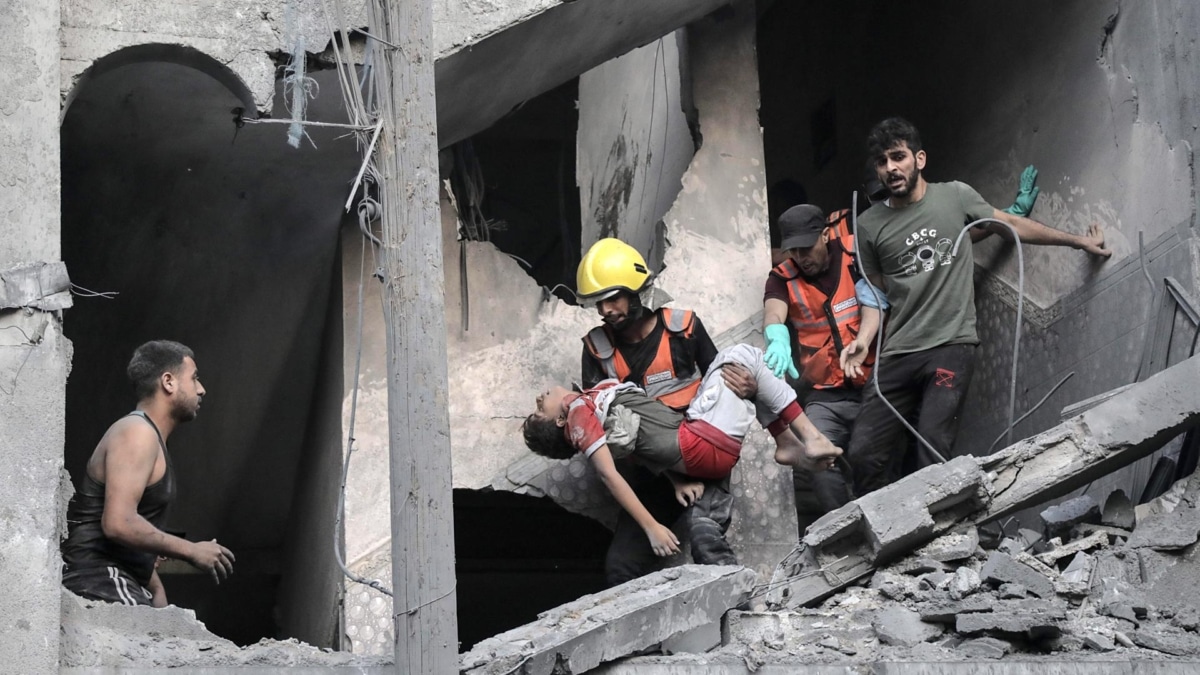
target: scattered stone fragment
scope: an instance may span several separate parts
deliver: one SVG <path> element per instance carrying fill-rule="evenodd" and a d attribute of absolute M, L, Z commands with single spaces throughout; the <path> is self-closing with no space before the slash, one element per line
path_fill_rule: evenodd
<path fill-rule="evenodd" d="M 1178 550 L 1194 544 L 1200 536 L 1200 509 L 1182 504 L 1172 512 L 1155 515 L 1138 524 L 1127 544 L 1128 548 L 1151 548 L 1159 550 Z"/>
<path fill-rule="evenodd" d="M 939 625 L 922 621 L 919 613 L 897 605 L 893 605 L 877 612 L 873 621 L 872 626 L 881 642 L 889 645 L 910 647 L 917 644 L 931 640 L 941 635 L 944 629 Z"/>
<path fill-rule="evenodd" d="M 1109 616 L 1127 621 L 1135 626 L 1139 623 L 1132 607 L 1123 603 L 1110 603 L 1099 608 L 1098 612 L 1104 615 Z"/>
<path fill-rule="evenodd" d="M 1096 560 L 1090 555 L 1084 552 L 1080 552 L 1075 554 L 1070 563 L 1061 575 L 1062 580 L 1069 582 L 1088 582 Z"/>
<path fill-rule="evenodd" d="M 1059 622 L 1065 618 L 1065 610 L 1054 612 L 984 612 L 958 615 L 955 624 L 956 630 L 961 633 L 976 633 L 984 631 L 994 631 L 1026 635 L 1033 640 L 1042 640 L 1058 637 L 1061 633 Z"/>
<path fill-rule="evenodd" d="M 1028 592 L 1026 588 L 1020 584 L 1016 583 L 1002 583 L 999 589 L 999 597 L 1002 599 L 1019 599 L 1028 597 Z"/>
<path fill-rule="evenodd" d="M 1064 537 L 1068 536 L 1073 526 L 1084 522 L 1095 523 L 1100 523 L 1100 507 L 1094 498 L 1088 495 L 1079 496 L 1043 510 L 1040 515 L 1044 522 L 1046 531 L 1048 537 Z"/>
<path fill-rule="evenodd" d="M 1025 544 L 1018 539 L 1004 538 L 995 549 L 1010 556 L 1015 556 L 1023 553 L 1026 549 Z"/>
<path fill-rule="evenodd" d="M 980 540 L 978 530 L 972 526 L 943 536 L 931 542 L 917 551 L 914 556 L 940 562 L 949 562 L 961 560 L 971 557 L 979 546 Z"/>
<path fill-rule="evenodd" d="M 1052 582 L 1045 576 L 1028 565 L 1016 561 L 1012 557 L 1000 552 L 996 551 L 990 554 L 980 574 L 982 579 L 997 586 L 1006 583 L 1017 583 L 1023 586 L 1033 594 L 1043 598 L 1048 598 L 1054 595 L 1054 588 Z"/>
<path fill-rule="evenodd" d="M 918 576 L 934 572 L 947 572 L 951 570 L 946 564 L 929 558 L 921 557 L 909 557 L 888 568 L 892 572 L 914 576 Z"/>
<path fill-rule="evenodd" d="M 1186 606 L 1177 611 L 1171 621 L 1172 625 L 1185 630 L 1196 632 L 1200 627 L 1200 610 L 1193 606 Z"/>
<path fill-rule="evenodd" d="M 1176 656 L 1191 656 L 1200 654 L 1200 638 L 1195 635 L 1170 626 L 1157 626 L 1152 629 L 1147 628 L 1134 631 L 1130 637 L 1135 644 L 1145 648 Z"/>
<path fill-rule="evenodd" d="M 957 647 L 958 651 L 972 658 L 982 658 L 997 659 L 1001 658 L 1011 650 L 1011 644 L 1005 641 L 989 637 L 983 637 L 965 641 Z"/>
<path fill-rule="evenodd" d="M 1107 578 L 1102 580 L 1100 598 L 1098 604 L 1102 607 L 1113 605 L 1126 605 L 1138 616 L 1145 616 L 1147 609 L 1147 603 L 1142 593 L 1136 588 L 1121 580 Z"/>
<path fill-rule="evenodd" d="M 871 580 L 870 587 L 877 590 L 887 598 L 898 601 L 912 596 L 918 588 L 918 582 L 912 577 L 885 570 L 876 573 Z"/>
<path fill-rule="evenodd" d="M 1102 532 L 1096 532 L 1088 536 L 1057 547 L 1034 556 L 1040 561 L 1047 565 L 1052 565 L 1062 559 L 1083 551 L 1087 551 L 1109 545 L 1109 538 L 1107 534 Z"/>
<path fill-rule="evenodd" d="M 1087 536 L 1096 532 L 1103 532 L 1117 543 L 1129 539 L 1132 533 L 1130 530 L 1104 525 L 1098 525 L 1085 523 L 1077 526 L 1073 531 L 1073 535 L 1079 537 Z"/>
<path fill-rule="evenodd" d="M 959 601 L 928 602 L 918 605 L 917 610 L 921 619 L 928 622 L 947 623 L 953 623 L 958 615 L 967 613 L 991 611 L 996 604 L 994 599 L 983 595 L 978 595 Z"/>
<path fill-rule="evenodd" d="M 1124 633 L 1120 631 L 1114 631 L 1113 637 L 1116 643 L 1128 648 L 1132 648 L 1136 646 L 1134 642 Z"/>
<path fill-rule="evenodd" d="M 1115 642 L 1110 638 L 1098 633 L 1088 633 L 1083 636 L 1083 645 L 1088 648 L 1097 651 L 1104 652 L 1113 651 L 1116 647 Z"/>
<path fill-rule="evenodd" d="M 918 580 L 918 588 L 922 590 L 934 590 L 947 588 L 950 582 L 955 577 L 947 572 L 933 572 L 923 575 Z"/>
<path fill-rule="evenodd" d="M 956 570 L 953 577 L 950 582 L 949 589 L 952 598 L 960 599 L 969 595 L 979 589 L 982 583 L 980 576 L 975 570 L 969 567 L 963 566 Z"/>
<path fill-rule="evenodd" d="M 1133 504 L 1123 490 L 1117 489 L 1109 494 L 1102 509 L 1101 524 L 1127 530 L 1132 530 L 1135 524 L 1135 512 Z"/>

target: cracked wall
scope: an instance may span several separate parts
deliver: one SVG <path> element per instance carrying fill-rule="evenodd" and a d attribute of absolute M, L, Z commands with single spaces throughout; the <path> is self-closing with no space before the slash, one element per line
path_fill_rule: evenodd
<path fill-rule="evenodd" d="M 0 540 L 5 542 L 0 569 L 12 585 L 0 603 L 0 653 L 6 670 L 13 672 L 55 672 L 58 666 L 61 562 L 58 552 L 63 462 L 65 385 L 72 347 L 61 332 L 61 312 L 47 306 L 41 277 L 26 290 L 37 291 L 22 298 L 11 285 L 10 271 L 60 265 L 60 241 L 58 105 L 58 4 L 11 0 L 0 5 L 0 51 L 7 66 L 0 70 L 0 153 L 6 159 L 0 166 L 0 294 L 6 301 L 0 304 L 0 455 L 6 459 L 0 472 Z M 65 291 L 65 274 L 55 290 Z M 70 306 L 69 296 L 56 307 Z"/>

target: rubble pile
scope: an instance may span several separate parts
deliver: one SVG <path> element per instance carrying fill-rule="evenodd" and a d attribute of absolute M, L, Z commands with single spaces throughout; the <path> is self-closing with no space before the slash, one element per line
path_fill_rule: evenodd
<path fill-rule="evenodd" d="M 802 660 L 806 662 L 933 661 L 1055 657 L 1059 658 L 1158 659 L 1200 658 L 1200 478 L 1193 476 L 1174 510 L 1153 513 L 1132 527 L 1134 507 L 1120 490 L 1109 496 L 1103 509 L 1088 495 L 1043 510 L 1044 527 L 1006 530 L 995 524 L 962 526 L 882 568 L 814 608 L 780 612 L 730 612 L 724 656 L 736 655 L 750 665 Z"/>

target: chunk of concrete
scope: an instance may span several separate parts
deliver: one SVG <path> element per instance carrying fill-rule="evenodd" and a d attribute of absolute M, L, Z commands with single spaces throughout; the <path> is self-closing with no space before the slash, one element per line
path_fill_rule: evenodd
<path fill-rule="evenodd" d="M 697 627 L 685 632 L 666 639 L 662 642 L 661 647 L 662 652 L 668 655 L 681 653 L 698 654 L 710 651 L 720 646 L 722 633 L 720 621 L 718 620 Z"/>
<path fill-rule="evenodd" d="M 11 265 L 0 270 L 0 309 L 32 308 L 47 311 L 57 311 L 71 307 L 73 303 L 70 291 L 71 283 L 64 262 L 55 262 L 23 263 Z"/>
<path fill-rule="evenodd" d="M 1023 586 L 1017 583 L 1004 583 L 999 586 L 998 593 L 1000 599 L 1022 599 L 1028 597 L 1028 590 Z"/>
<path fill-rule="evenodd" d="M 1014 608 L 997 607 L 997 611 L 960 614 L 956 617 L 955 626 L 958 632 L 967 634 L 988 631 L 994 631 L 1024 635 L 1034 640 L 1042 640 L 1056 637 L 1061 634 L 1060 622 L 1066 618 L 1065 607 L 1060 605 L 1053 606 Z"/>
<path fill-rule="evenodd" d="M 1100 506 L 1095 499 L 1088 495 L 1082 495 L 1075 498 L 1061 502 L 1042 511 L 1040 515 L 1045 525 L 1047 536 L 1064 538 L 1068 537 L 1074 526 L 1083 523 L 1100 523 Z"/>
<path fill-rule="evenodd" d="M 1200 537 L 1200 508 L 1182 504 L 1173 511 L 1152 516 L 1138 524 L 1127 544 L 1127 548 L 1152 548 L 1158 550 L 1179 550 L 1194 544 Z"/>
<path fill-rule="evenodd" d="M 969 526 L 938 538 L 916 551 L 915 557 L 941 562 L 950 562 L 962 560 L 971 557 L 979 546 L 980 539 L 977 527 Z"/>
<path fill-rule="evenodd" d="M 872 626 L 881 642 L 889 645 L 910 647 L 934 639 L 944 632 L 943 626 L 923 621 L 918 613 L 898 605 L 892 605 L 875 613 Z"/>
<path fill-rule="evenodd" d="M 1088 633 L 1083 636 L 1082 641 L 1084 646 L 1089 649 L 1102 652 L 1108 652 L 1117 649 L 1114 640 L 1099 633 Z"/>
<path fill-rule="evenodd" d="M 1147 627 L 1135 631 L 1129 636 L 1132 641 L 1139 646 L 1175 656 L 1184 657 L 1200 655 L 1200 637 L 1174 627 L 1158 625 L 1153 627 Z"/>
<path fill-rule="evenodd" d="M 979 589 L 982 582 L 980 576 L 974 569 L 965 566 L 959 568 L 955 571 L 954 576 L 950 582 L 948 590 L 953 598 L 963 598 L 973 593 Z"/>
<path fill-rule="evenodd" d="M 994 473 L 993 496 L 987 513 L 979 522 L 1000 518 L 1056 497 L 1064 496 L 1096 479 L 1150 454 L 1181 433 L 1200 424 L 1200 389 L 1194 385 L 1200 378 L 1200 355 L 1170 367 L 1131 387 L 1121 396 L 1109 400 L 1054 428 L 981 459 L 984 468 Z"/>
<path fill-rule="evenodd" d="M 1056 547 L 1035 556 L 1039 561 L 1047 565 L 1054 565 L 1061 559 L 1073 556 L 1078 553 L 1104 547 L 1109 544 L 1109 535 L 1104 532 L 1095 532 L 1087 536 Z"/>
<path fill-rule="evenodd" d="M 965 641 L 958 645 L 957 650 L 970 658 L 1000 659 L 1012 649 L 1011 643 L 999 639 L 988 637 L 983 637 Z"/>
<path fill-rule="evenodd" d="M 989 556 L 981 571 L 981 576 L 983 580 L 997 586 L 1007 583 L 1014 583 L 1019 584 L 1035 595 L 1045 599 L 1054 596 L 1054 589 L 1052 581 L 1031 567 L 1015 560 L 1011 557 L 999 551 L 994 551 Z"/>
<path fill-rule="evenodd" d="M 1134 505 L 1122 489 L 1112 490 L 1106 499 L 1101 512 L 1101 524 L 1127 530 L 1133 529 L 1136 519 Z"/>
<path fill-rule="evenodd" d="M 485 640 L 460 657 L 460 672 L 475 675 L 507 673 L 519 670 L 523 673 L 580 673 L 690 630 L 719 620 L 725 612 L 745 602 L 756 578 L 754 572 L 743 567 L 727 566 L 686 565 L 659 571 L 542 613 L 536 621 Z"/>

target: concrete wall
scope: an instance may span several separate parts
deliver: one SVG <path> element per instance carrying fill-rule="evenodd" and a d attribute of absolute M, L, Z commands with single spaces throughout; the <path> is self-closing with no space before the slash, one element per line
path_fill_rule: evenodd
<path fill-rule="evenodd" d="M 0 457 L 5 458 L 0 474 L 0 539 L 5 542 L 0 571 L 11 584 L 0 603 L 0 658 L 10 672 L 53 673 L 58 668 L 61 560 L 58 551 L 60 480 L 64 434 L 65 383 L 70 361 L 71 344 L 62 336 L 61 313 L 8 307 L 0 309 Z M 60 258 L 58 103 L 58 4 L 21 0 L 0 2 L 0 54 L 7 65 L 0 72 L 0 155 L 6 159 L 0 166 L 0 274 L 18 262 L 53 263 Z"/>
<path fill-rule="evenodd" d="M 931 180 L 965 180 L 1001 209 L 1011 202 L 1022 167 L 1033 162 L 1040 170 L 1041 197 L 1032 216 L 1052 227 L 1082 233 L 1090 222 L 1101 223 L 1115 255 L 1103 264 L 1073 250 L 1026 247 L 1025 321 L 1018 389 L 1018 413 L 1032 405 L 1070 370 L 1078 373 L 1042 409 L 1018 428 L 1018 438 L 1051 426 L 1062 406 L 1133 380 L 1139 361 L 1151 296 L 1137 256 L 1138 232 L 1143 232 L 1150 272 L 1160 287 L 1162 276 L 1171 275 L 1195 290 L 1195 180 L 1192 148 L 1196 141 L 1195 47 L 1187 37 L 1200 25 L 1200 13 L 1192 2 L 1075 2 L 982 4 L 946 2 L 902 6 L 776 3 L 762 21 L 764 121 L 771 181 L 790 176 L 806 186 L 811 200 L 829 210 L 849 205 L 849 191 L 862 181 L 865 133 L 875 121 L 893 113 L 905 116 L 920 126 L 929 158 L 926 175 Z M 978 247 L 976 261 L 984 270 L 977 291 L 982 345 L 958 450 L 982 452 L 1004 428 L 1008 398 L 1017 271 L 1012 247 L 993 240 Z M 837 103 L 836 154 L 824 169 L 814 168 L 809 116 L 831 97 Z M 899 60 L 892 36 L 909 36 Z M 980 49 L 979 34 L 1003 36 Z M 1191 330 L 1180 331 L 1175 340 L 1191 342 Z"/>
<path fill-rule="evenodd" d="M 654 270 L 661 267 L 664 243 L 656 240 L 656 226 L 676 199 L 682 177 L 692 157 L 694 147 L 683 110 L 680 86 L 680 43 L 675 32 L 582 74 L 579 80 L 579 127 L 576 159 L 584 237 L 581 248 L 586 251 L 598 238 L 617 237 L 640 250 Z"/>

